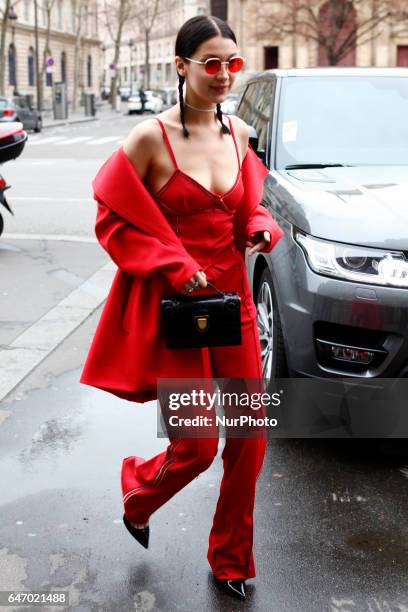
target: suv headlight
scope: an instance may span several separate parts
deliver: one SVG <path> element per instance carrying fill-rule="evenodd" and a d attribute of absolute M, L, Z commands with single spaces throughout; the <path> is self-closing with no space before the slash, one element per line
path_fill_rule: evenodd
<path fill-rule="evenodd" d="M 403 252 L 378 249 L 333 242 L 316 238 L 295 229 L 294 237 L 303 250 L 311 268 L 316 272 L 324 275 L 362 283 L 408 288 L 408 263 Z"/>

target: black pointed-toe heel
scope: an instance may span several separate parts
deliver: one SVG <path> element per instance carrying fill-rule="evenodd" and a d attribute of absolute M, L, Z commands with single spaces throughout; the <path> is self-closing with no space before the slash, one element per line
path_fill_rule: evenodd
<path fill-rule="evenodd" d="M 130 523 L 125 514 L 123 516 L 123 521 L 125 526 L 132 536 L 144 547 L 148 550 L 149 536 L 149 525 L 143 528 L 136 528 Z"/>
<path fill-rule="evenodd" d="M 245 580 L 241 579 L 235 580 L 221 580 L 215 578 L 215 582 L 218 587 L 224 592 L 231 596 L 241 600 L 246 600 L 245 585 Z"/>

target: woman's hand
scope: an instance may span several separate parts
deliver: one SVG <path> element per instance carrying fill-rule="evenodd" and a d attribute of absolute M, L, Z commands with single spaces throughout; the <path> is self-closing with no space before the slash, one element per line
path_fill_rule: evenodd
<path fill-rule="evenodd" d="M 199 287 L 204 288 L 207 286 L 206 276 L 204 271 L 199 270 L 189 279 L 180 292 L 188 294 L 191 293 L 194 289 L 198 289 Z"/>
<path fill-rule="evenodd" d="M 246 247 L 247 246 L 251 247 L 248 252 L 249 255 L 253 255 L 256 252 L 260 251 L 265 248 L 271 239 L 270 232 L 266 231 L 260 231 L 249 235 L 249 239 L 246 243 Z"/>

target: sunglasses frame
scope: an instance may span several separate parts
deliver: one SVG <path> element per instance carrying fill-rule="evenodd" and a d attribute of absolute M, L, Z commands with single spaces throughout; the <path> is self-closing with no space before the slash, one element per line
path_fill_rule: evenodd
<path fill-rule="evenodd" d="M 216 57 L 210 57 L 203 61 L 201 61 L 186 57 L 183 59 L 185 59 L 192 62 L 203 65 L 207 64 L 208 61 L 214 60 L 218 60 L 220 63 L 220 69 L 215 73 L 213 74 L 218 74 L 218 72 L 220 72 L 222 65 L 227 65 L 227 69 L 230 74 L 236 74 L 241 71 L 244 66 L 246 59 L 243 57 L 239 55 L 230 58 L 229 60 L 225 61 L 221 61 L 220 58 Z M 239 58 L 243 60 L 243 64 L 240 70 L 236 72 L 231 72 L 228 68 L 229 64 L 231 60 L 237 59 L 238 58 Z M 206 71 L 208 75 L 209 73 L 208 72 Z"/>

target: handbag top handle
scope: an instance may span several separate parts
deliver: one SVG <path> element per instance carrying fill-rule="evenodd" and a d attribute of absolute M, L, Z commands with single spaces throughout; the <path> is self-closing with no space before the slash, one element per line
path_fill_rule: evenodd
<path fill-rule="evenodd" d="M 223 295 L 223 292 L 217 288 L 214 284 L 207 280 L 207 285 L 209 285 L 215 289 L 216 291 L 222 295 Z"/>

